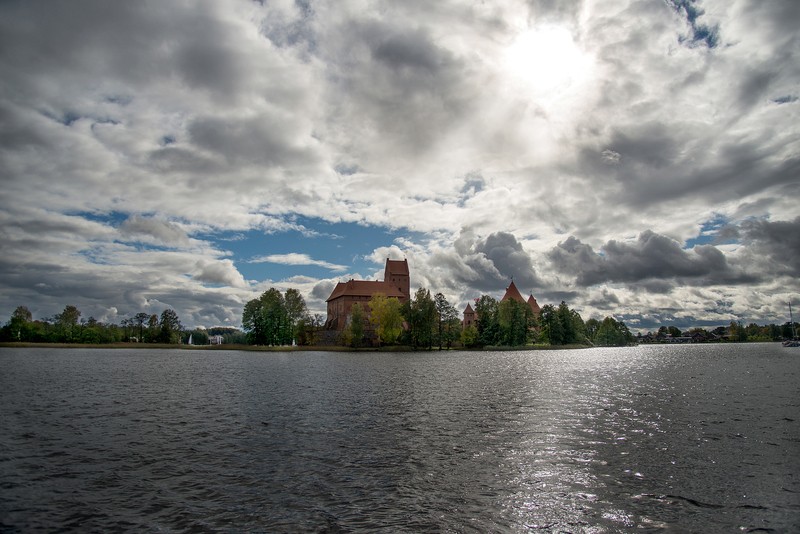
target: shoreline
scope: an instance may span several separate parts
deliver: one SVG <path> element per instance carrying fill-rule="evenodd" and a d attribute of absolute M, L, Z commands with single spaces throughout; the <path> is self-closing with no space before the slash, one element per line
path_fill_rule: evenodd
<path fill-rule="evenodd" d="M 146 343 L 127 343 L 93 344 L 69 343 L 0 342 L 0 348 L 37 348 L 35 347 L 74 349 L 80 348 L 89 349 L 157 349 L 184 350 L 201 350 L 216 351 L 220 350 L 252 352 L 503 352 L 541 350 L 560 350 L 593 348 L 589 345 L 577 344 L 555 346 L 551 345 L 534 345 L 522 347 L 494 347 L 470 349 L 466 348 L 444 348 L 440 351 L 437 346 L 430 349 L 414 349 L 409 346 L 365 347 L 356 348 L 340 346 L 266 346 L 235 344 L 211 345 L 197 345 Z"/>

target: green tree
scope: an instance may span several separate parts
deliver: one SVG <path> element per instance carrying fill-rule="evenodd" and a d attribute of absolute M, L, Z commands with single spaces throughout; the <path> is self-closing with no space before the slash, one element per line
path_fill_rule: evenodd
<path fill-rule="evenodd" d="M 590 318 L 589 320 L 585 322 L 585 327 L 588 340 L 594 343 L 598 331 L 601 324 L 601 322 L 594 318 Z"/>
<path fill-rule="evenodd" d="M 7 326 L 10 338 L 15 341 L 27 341 L 29 336 L 30 323 L 32 322 L 32 315 L 29 309 L 25 306 L 18 306 L 12 314 Z"/>
<path fill-rule="evenodd" d="M 148 323 L 148 327 L 145 334 L 146 340 L 148 342 L 156 342 L 160 334 L 159 323 L 159 317 L 155 314 L 149 315 Z"/>
<path fill-rule="evenodd" d="M 261 301 L 258 299 L 252 299 L 245 304 L 243 311 L 242 326 L 247 335 L 248 342 L 252 344 L 261 344 L 266 337 L 263 331 L 263 322 L 261 318 Z"/>
<path fill-rule="evenodd" d="M 424 288 L 419 288 L 412 300 L 405 303 L 402 314 L 407 320 L 409 327 L 409 337 L 413 348 L 424 347 L 429 349 L 432 348 L 436 329 L 436 309 L 434 301 L 430 294 L 430 291 Z"/>
<path fill-rule="evenodd" d="M 461 342 L 464 347 L 471 348 L 477 346 L 478 342 L 479 334 L 477 328 L 473 325 L 469 325 L 462 330 L 461 335 Z"/>
<path fill-rule="evenodd" d="M 744 326 L 739 322 L 735 321 L 731 321 L 729 328 L 730 336 L 730 340 L 736 342 L 743 342 L 747 341 L 747 332 Z"/>
<path fill-rule="evenodd" d="M 542 327 L 541 335 L 542 341 L 554 345 L 561 345 L 565 343 L 565 337 L 563 328 L 556 309 L 553 305 L 549 304 L 541 308 L 540 320 Z"/>
<path fill-rule="evenodd" d="M 478 345 L 483 346 L 496 345 L 500 344 L 499 303 L 492 297 L 487 295 L 483 295 L 476 301 L 475 310 L 477 318 Z"/>
<path fill-rule="evenodd" d="M 499 303 L 497 316 L 498 322 L 500 344 L 508 346 L 521 346 L 526 344 L 532 313 L 528 305 L 512 299 L 507 299 Z"/>
<path fill-rule="evenodd" d="M 568 344 L 578 342 L 578 334 L 572 311 L 563 300 L 558 307 L 556 312 L 558 321 L 560 322 L 563 333 L 562 344 Z"/>
<path fill-rule="evenodd" d="M 348 323 L 343 333 L 345 338 L 345 344 L 355 348 L 359 347 L 363 344 L 365 335 L 365 313 L 360 303 L 356 302 L 351 306 L 350 313 L 347 319 Z"/>
<path fill-rule="evenodd" d="M 305 325 L 304 319 L 308 316 L 308 312 L 305 300 L 297 289 L 289 288 L 284 292 L 284 303 L 293 339 L 297 340 L 300 336 L 300 331 L 301 323 Z"/>
<path fill-rule="evenodd" d="M 670 326 L 667 328 L 667 332 L 671 337 L 675 338 L 680 337 L 682 336 L 682 332 L 678 327 L 674 326 Z"/>
<path fill-rule="evenodd" d="M 181 339 L 182 326 L 177 314 L 174 310 L 168 308 L 163 311 L 160 318 L 158 341 L 161 343 L 168 343 L 173 344 L 178 343 Z"/>
<path fill-rule="evenodd" d="M 437 327 L 436 340 L 440 351 L 445 346 L 449 349 L 454 341 L 458 339 L 461 333 L 460 322 L 458 312 L 455 307 L 450 304 L 442 293 L 437 293 L 434 297 L 434 303 L 437 314 Z"/>
<path fill-rule="evenodd" d="M 188 331 L 183 332 L 182 338 L 182 342 L 187 345 L 191 339 L 191 344 L 196 345 L 209 345 L 209 336 L 207 330 L 200 328 L 195 328 L 194 330 Z"/>
<path fill-rule="evenodd" d="M 150 320 L 151 316 L 144 312 L 139 312 L 132 318 L 138 328 L 138 342 L 144 342 L 145 334 L 144 329 L 144 325 Z"/>
<path fill-rule="evenodd" d="M 56 315 L 56 324 L 61 340 L 70 343 L 76 340 L 78 332 L 78 326 L 81 313 L 74 305 L 67 305 L 60 315 Z"/>
<path fill-rule="evenodd" d="M 634 337 L 624 323 L 625 322 L 617 321 L 612 317 L 606 317 L 600 324 L 594 339 L 594 343 L 599 346 L 626 346 L 634 342 Z"/>
<path fill-rule="evenodd" d="M 297 328 L 297 341 L 298 345 L 313 345 L 317 342 L 318 334 L 324 323 L 324 317 L 320 314 L 311 315 L 307 314 L 299 321 Z"/>
<path fill-rule="evenodd" d="M 375 332 L 379 343 L 392 344 L 396 342 L 402 332 L 402 324 L 403 318 L 401 312 L 402 305 L 396 297 L 388 297 L 382 293 L 377 293 L 372 296 L 369 302 L 370 313 L 369 318 L 370 322 L 375 328 Z"/>
<path fill-rule="evenodd" d="M 252 344 L 267 345 L 287 345 L 292 342 L 293 328 L 286 306 L 284 296 L 275 288 L 270 288 L 258 298 L 247 302 L 244 307 L 242 323 L 244 328 L 248 335 L 248 339 Z"/>

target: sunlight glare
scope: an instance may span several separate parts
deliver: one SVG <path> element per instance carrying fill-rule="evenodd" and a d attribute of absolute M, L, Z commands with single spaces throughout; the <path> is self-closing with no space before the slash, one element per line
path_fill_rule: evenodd
<path fill-rule="evenodd" d="M 504 66 L 508 73 L 538 94 L 544 96 L 570 87 L 586 78 L 590 63 L 589 59 L 578 47 L 567 29 L 559 26 L 541 26 L 520 33 L 506 50 L 504 56 Z"/>

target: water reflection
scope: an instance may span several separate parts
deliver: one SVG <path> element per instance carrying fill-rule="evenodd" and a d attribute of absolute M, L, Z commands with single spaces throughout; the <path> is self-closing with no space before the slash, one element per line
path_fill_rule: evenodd
<path fill-rule="evenodd" d="M 731 352 L 733 347 L 673 347 L 541 352 L 376 354 L 305 353 L 299 354 L 91 351 L 0 353 L 6 372 L 0 379 L 0 399 L 6 411 L 0 421 L 0 472 L 5 500 L 0 503 L 2 528 L 55 530 L 64 525 L 87 530 L 384 531 L 524 532 L 528 531 L 613 532 L 630 529 L 708 531 L 765 528 L 788 532 L 800 528 L 800 431 L 798 419 L 800 364 L 772 347 L 747 346 L 749 352 Z"/>

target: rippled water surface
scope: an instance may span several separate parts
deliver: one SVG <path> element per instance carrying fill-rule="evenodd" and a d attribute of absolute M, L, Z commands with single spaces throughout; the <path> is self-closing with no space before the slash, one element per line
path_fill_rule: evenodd
<path fill-rule="evenodd" d="M 683 532 L 800 531 L 800 351 L 775 344 L 656 346 L 571 351 L 412 353 L 258 353 L 248 352 L 74 349 L 0 348 L 0 531 L 74 531 L 449 532 L 613 532 L 633 530 Z"/>

